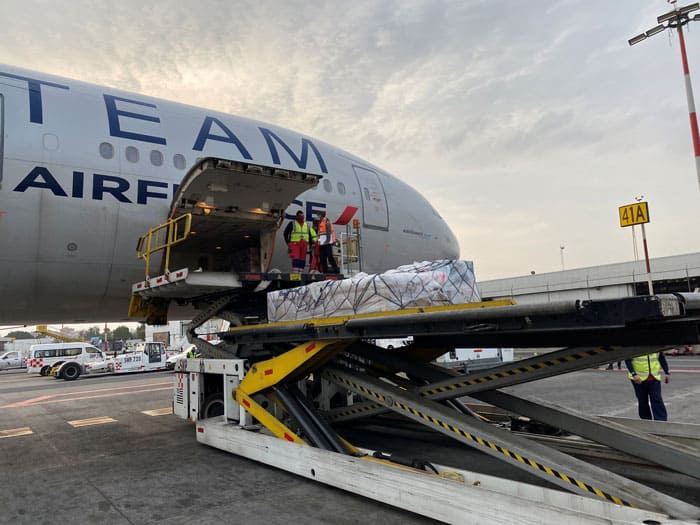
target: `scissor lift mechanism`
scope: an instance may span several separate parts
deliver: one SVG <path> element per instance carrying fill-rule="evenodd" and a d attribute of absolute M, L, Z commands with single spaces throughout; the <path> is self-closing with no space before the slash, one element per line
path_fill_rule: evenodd
<path fill-rule="evenodd" d="M 176 379 L 175 412 L 197 421 L 197 438 L 201 442 L 441 520 L 476 523 L 495 519 L 484 498 L 497 497 L 502 522 L 511 522 L 519 504 L 536 510 L 539 522 L 572 519 L 641 522 L 646 519 L 661 522 L 670 517 L 699 521 L 700 508 L 501 428 L 469 410 L 459 398 L 468 396 L 557 427 L 694 478 L 700 478 L 700 453 L 692 447 L 630 429 L 620 424 L 505 393 L 499 389 L 666 349 L 675 345 L 699 343 L 700 294 L 676 294 L 581 302 L 576 301 L 524 306 L 503 302 L 470 304 L 288 322 L 236 326 L 221 334 L 220 359 L 189 359 Z M 563 488 L 571 495 L 500 480 L 495 486 L 512 487 L 496 496 L 488 489 L 476 489 L 465 482 L 478 475 L 429 465 L 430 473 L 358 449 L 339 436 L 330 424 L 365 417 L 383 412 L 396 413 Z M 452 346 L 486 346 L 565 347 L 558 351 L 460 376 L 429 363 Z M 376 339 L 410 336 L 415 340 L 410 346 L 389 351 L 370 343 Z M 223 417 L 203 419 L 204 400 L 220 395 Z M 213 309 L 226 312 L 227 301 L 223 297 Z M 419 492 L 417 501 L 399 494 Z"/>

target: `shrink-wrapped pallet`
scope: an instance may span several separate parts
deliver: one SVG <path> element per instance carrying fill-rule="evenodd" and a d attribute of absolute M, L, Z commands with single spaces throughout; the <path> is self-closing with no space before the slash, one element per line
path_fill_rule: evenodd
<path fill-rule="evenodd" d="M 272 292 L 267 295 L 268 322 L 288 321 L 386 311 L 425 306 L 435 306 L 477 302 L 480 298 L 475 280 L 472 261 L 441 260 L 416 263 L 399 267 L 380 274 L 359 274 L 344 280 L 319 282 L 297 288 Z"/>

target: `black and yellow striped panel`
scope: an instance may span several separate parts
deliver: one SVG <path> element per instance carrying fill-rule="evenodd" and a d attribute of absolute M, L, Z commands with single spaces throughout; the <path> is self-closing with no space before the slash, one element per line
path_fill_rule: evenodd
<path fill-rule="evenodd" d="M 407 413 L 423 420 L 427 425 L 446 430 L 479 445 L 484 448 L 515 460 L 529 467 L 545 473 L 566 483 L 575 486 L 600 498 L 622 506 L 635 507 L 631 503 L 584 482 L 571 475 L 566 474 L 529 458 L 523 456 L 491 441 L 482 438 L 415 408 L 397 401 L 388 400 L 396 410 Z M 329 374 L 337 381 L 379 400 L 387 400 L 383 394 L 373 391 L 365 386 L 330 372 Z"/>
<path fill-rule="evenodd" d="M 351 416 L 358 415 L 384 408 L 384 405 L 374 404 L 361 404 L 349 406 L 342 410 L 338 409 L 333 411 L 331 420 L 333 421 L 337 419 Z"/>
<path fill-rule="evenodd" d="M 491 374 L 478 377 L 470 380 L 457 382 L 450 384 L 423 390 L 421 390 L 420 394 L 427 397 L 477 384 L 483 384 L 495 380 L 544 369 L 593 356 L 603 353 L 619 349 L 619 347 L 601 347 L 590 350 L 581 351 L 581 352 L 554 359 L 549 359 L 530 365 L 516 367 Z"/>

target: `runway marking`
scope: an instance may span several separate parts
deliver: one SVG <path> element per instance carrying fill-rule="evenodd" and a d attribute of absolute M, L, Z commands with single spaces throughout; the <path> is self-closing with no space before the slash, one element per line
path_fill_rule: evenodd
<path fill-rule="evenodd" d="M 75 428 L 87 426 L 117 422 L 117 420 L 106 416 L 98 417 L 79 420 L 68 421 L 67 423 Z"/>
<path fill-rule="evenodd" d="M 146 387 L 166 385 L 172 385 L 172 381 L 166 381 L 168 382 L 149 383 L 118 387 L 108 388 L 104 388 L 88 390 L 73 390 L 67 393 L 53 394 L 52 397 L 64 396 L 76 394 L 92 393 L 99 392 L 105 392 L 117 390 L 122 390 L 139 388 Z"/>
<path fill-rule="evenodd" d="M 152 416 L 156 416 L 169 415 L 173 413 L 172 407 L 166 407 L 166 408 L 147 410 L 140 412 L 146 415 Z"/>
<path fill-rule="evenodd" d="M 47 404 L 60 403 L 79 400 L 113 397 L 142 393 L 153 392 L 172 389 L 172 384 L 168 382 L 169 387 L 152 388 L 122 392 L 116 392 L 112 393 L 87 396 L 78 396 L 69 398 L 55 399 L 56 397 L 74 394 L 80 394 L 83 392 L 72 392 L 65 394 L 58 394 L 38 397 L 1 406 L 0 409 L 15 408 Z M 108 390 L 116 390 L 114 389 L 93 390 L 92 392 L 98 392 Z"/>
<path fill-rule="evenodd" d="M 21 428 L 5 430 L 0 431 L 0 439 L 4 438 L 15 437 L 33 434 L 33 432 L 30 427 L 23 427 Z"/>

